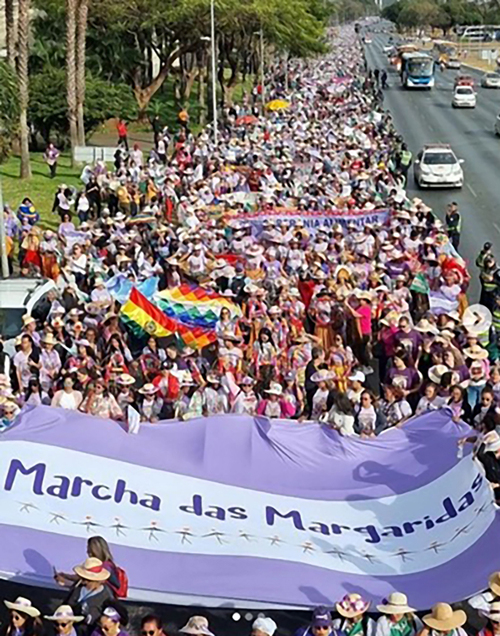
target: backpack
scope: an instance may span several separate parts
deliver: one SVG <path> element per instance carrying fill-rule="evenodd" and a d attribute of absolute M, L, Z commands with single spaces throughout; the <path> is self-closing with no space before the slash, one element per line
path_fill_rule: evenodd
<path fill-rule="evenodd" d="M 115 575 L 119 585 L 113 585 L 108 581 L 109 586 L 117 598 L 126 598 L 128 595 L 128 588 L 129 584 L 128 581 L 128 577 L 124 569 L 114 564 Z"/>

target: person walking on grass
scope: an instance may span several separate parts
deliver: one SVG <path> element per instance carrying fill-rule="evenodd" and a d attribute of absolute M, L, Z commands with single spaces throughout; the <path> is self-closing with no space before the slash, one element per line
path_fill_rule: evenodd
<path fill-rule="evenodd" d="M 45 161 L 49 167 L 50 173 L 50 177 L 51 179 L 55 178 L 57 170 L 57 164 L 60 153 L 60 151 L 50 142 L 45 151 L 44 156 Z"/>

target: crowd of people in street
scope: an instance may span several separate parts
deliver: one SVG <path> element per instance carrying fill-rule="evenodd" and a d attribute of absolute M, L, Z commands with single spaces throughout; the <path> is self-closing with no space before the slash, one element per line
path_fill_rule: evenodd
<path fill-rule="evenodd" d="M 443 223 L 420 198 L 408 199 L 404 188 L 411 157 L 383 104 L 377 81 L 367 67 L 361 40 L 349 26 L 332 35 L 332 52 L 320 60 L 296 60 L 273 64 L 266 76 L 266 97 L 282 104 L 268 109 L 256 99 L 225 108 L 216 144 L 210 127 L 194 135 L 185 116 L 176 132 L 157 126 L 154 149 L 148 154 L 129 142 L 125 122 L 118 123 L 120 142 L 113 167 L 101 162 L 84 167 L 80 192 L 60 184 L 55 195 L 52 213 L 58 218 L 57 230 L 42 229 L 35 201 L 26 197 L 16 211 L 5 208 L 11 267 L 22 276 L 40 276 L 54 281 L 54 287 L 23 322 L 22 332 L 13 343 L 0 343 L 0 426 L 6 431 L 25 405 L 49 405 L 125 422 L 131 405 L 144 423 L 224 414 L 255 415 L 285 419 L 298 426 L 325 424 L 345 436 L 357 436 L 369 440 L 424 413 L 448 407 L 454 420 L 469 423 L 475 431 L 459 444 L 471 443 L 496 491 L 500 482 L 500 367 L 497 338 L 500 333 L 500 301 L 495 260 L 487 243 L 478 258 L 482 290 L 480 303 L 468 305 L 470 275 L 459 253 L 460 213 L 452 202 Z M 138 288 L 157 277 L 159 293 L 186 284 L 216 292 L 228 302 L 219 312 L 213 342 L 202 349 L 190 347 L 175 335 L 165 341 L 146 330 L 142 339 L 128 329 L 109 281 L 119 278 Z M 394 593 L 376 610 L 382 615 L 374 622 L 366 616 L 370 604 L 354 593 L 336 603 L 336 622 L 326 607 L 316 611 L 305 635 L 326 636 L 331 633 L 414 636 L 440 633 L 461 636 L 466 614 L 440 602 L 419 622 L 403 594 Z M 107 585 L 109 554 L 91 557 L 68 578 L 61 574 L 59 581 L 74 586 L 67 603 L 45 617 L 62 635 L 71 636 L 82 622 L 93 636 L 126 635 L 126 616 L 114 600 L 115 585 Z M 40 611 L 23 598 L 6 604 L 12 614 L 7 634 L 30 636 L 41 633 Z M 487 636 L 500 633 L 500 583 L 496 574 L 485 611 Z M 181 632 L 212 636 L 205 619 L 195 616 Z M 253 636 L 273 636 L 277 624 L 267 617 L 255 622 Z M 142 636 L 161 636 L 161 620 L 151 616 L 143 619 Z M 58 151 L 50 147 L 45 156 L 53 177 L 56 173 Z"/>

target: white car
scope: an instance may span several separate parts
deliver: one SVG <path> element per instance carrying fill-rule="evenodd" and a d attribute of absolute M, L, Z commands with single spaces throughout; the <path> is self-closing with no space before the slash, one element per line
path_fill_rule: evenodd
<path fill-rule="evenodd" d="M 489 72 L 484 74 L 481 79 L 481 86 L 485 88 L 500 88 L 500 73 L 493 72 Z"/>
<path fill-rule="evenodd" d="M 461 66 L 461 62 L 460 59 L 456 58 L 449 58 L 447 62 L 446 63 L 446 67 L 449 69 L 453 69 L 460 70 Z"/>
<path fill-rule="evenodd" d="M 47 298 L 50 291 L 57 297 L 58 293 L 57 286 L 53 280 L 37 278 L 9 278 L 0 280 L 0 332 L 5 340 L 4 351 L 10 355 L 15 355 L 15 337 L 21 332 L 23 324 L 22 315 L 29 314 L 42 322 L 45 318 L 51 303 Z M 44 313 L 44 306 L 48 310 Z"/>
<path fill-rule="evenodd" d="M 414 164 L 414 176 L 416 184 L 421 188 L 430 187 L 443 187 L 462 188 L 464 181 L 464 174 L 461 164 L 464 160 L 458 159 L 449 144 L 427 144 L 418 155 Z"/>
<path fill-rule="evenodd" d="M 369 37 L 365 37 L 364 42 L 366 44 L 370 44 L 372 43 L 372 39 Z"/>
<path fill-rule="evenodd" d="M 469 86 L 462 85 L 458 85 L 455 89 L 452 101 L 452 107 L 457 108 L 475 108 L 477 101 L 476 97 L 476 93 L 473 87 Z"/>

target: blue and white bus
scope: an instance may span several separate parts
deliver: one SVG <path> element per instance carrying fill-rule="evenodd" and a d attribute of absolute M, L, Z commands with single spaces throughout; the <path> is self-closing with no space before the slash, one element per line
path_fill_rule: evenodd
<path fill-rule="evenodd" d="M 429 89 L 434 86 L 434 59 L 429 54 L 414 52 L 409 52 L 402 55 L 401 74 L 401 82 L 404 87 L 409 88 L 416 88 Z"/>

